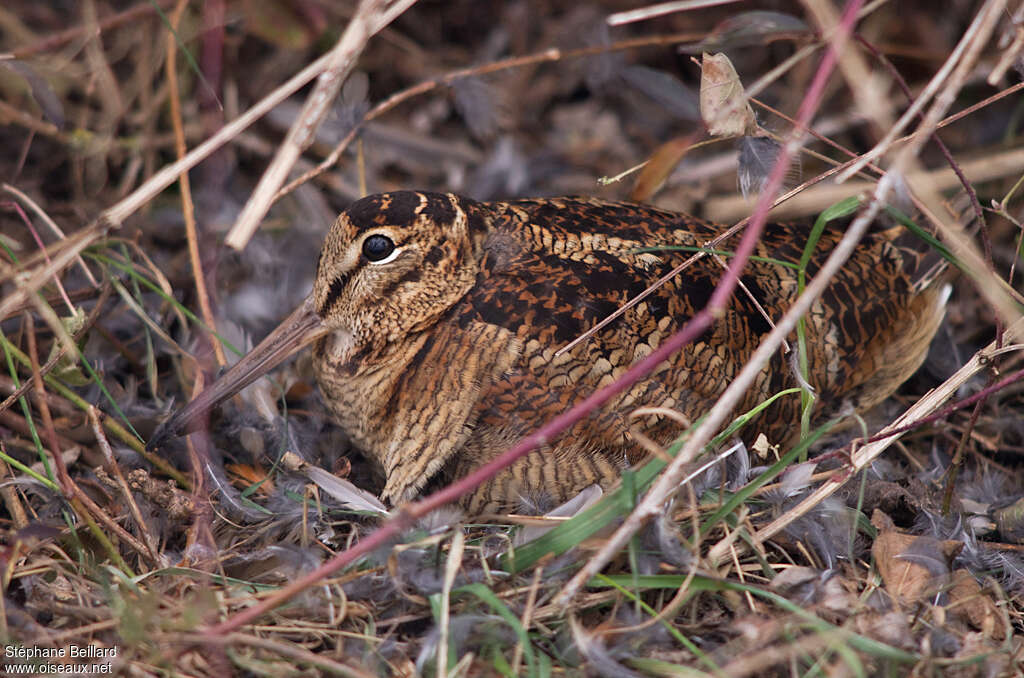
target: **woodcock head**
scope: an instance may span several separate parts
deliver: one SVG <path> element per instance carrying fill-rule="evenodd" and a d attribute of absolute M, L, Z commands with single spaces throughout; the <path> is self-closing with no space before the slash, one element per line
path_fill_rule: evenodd
<path fill-rule="evenodd" d="M 486 228 L 485 219 L 474 203 L 454 195 L 399 192 L 366 197 L 353 203 L 336 221 L 323 244 L 312 294 L 313 307 L 331 333 L 325 341 L 334 360 L 345 360 L 350 352 L 368 346 L 378 347 L 430 326 L 474 285 L 479 268 L 479 251 Z"/>
<path fill-rule="evenodd" d="M 353 203 L 337 219 L 323 243 L 312 294 L 264 340 L 208 388 L 168 419 L 151 438 L 149 448 L 157 448 L 170 437 L 195 430 L 203 415 L 307 345 L 322 340 L 319 353 L 324 363 L 343 364 L 361 349 L 375 349 L 429 326 L 474 285 L 479 268 L 479 253 L 488 228 L 485 210 L 473 201 L 450 194 L 403 192 L 368 196 Z"/>

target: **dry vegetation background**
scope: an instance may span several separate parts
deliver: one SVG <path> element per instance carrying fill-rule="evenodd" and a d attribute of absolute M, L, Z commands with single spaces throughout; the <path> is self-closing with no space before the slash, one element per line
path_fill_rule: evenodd
<path fill-rule="evenodd" d="M 970 239 L 988 261 L 957 279 L 947 319 L 926 366 L 864 425 L 873 434 L 941 383 L 953 402 L 982 394 L 973 404 L 925 421 L 875 458 L 863 452 L 835 495 L 804 501 L 813 490 L 834 481 L 838 462 L 778 475 L 789 461 L 749 450 L 749 468 L 708 476 L 637 535 L 565 606 L 557 596 L 633 505 L 626 492 L 529 546 L 513 517 L 468 527 L 442 518 L 410 530 L 246 626 L 209 630 L 368 535 L 380 521 L 339 506 L 322 477 L 278 462 L 286 450 L 374 492 L 382 481 L 328 420 L 304 358 L 214 415 L 209 432 L 146 454 L 142 440 L 226 358 L 213 350 L 198 315 L 241 351 L 266 334 L 309 290 L 320 241 L 339 210 L 364 193 L 406 188 L 452 191 L 480 199 L 577 194 L 636 199 L 730 223 L 749 215 L 754 203 L 738 194 L 736 141 L 720 140 L 683 153 L 702 126 L 697 100 L 701 51 L 725 52 L 748 88 L 782 63 L 787 67 L 758 92 L 754 110 L 763 129 L 785 136 L 820 64 L 825 1 L 730 3 L 610 27 L 607 18 L 631 2 L 419 1 L 371 39 L 290 176 L 294 178 L 339 151 L 336 161 L 277 198 L 258 232 L 241 252 L 223 244 L 312 88 L 301 88 L 190 169 L 188 186 L 157 174 L 333 48 L 357 3 L 314 0 L 171 2 L 9 2 L 0 7 L 0 318 L 4 356 L 0 385 L 2 635 L 6 646 L 116 648 L 111 672 L 122 675 L 790 675 L 1021 675 L 1024 622 L 1023 398 L 1020 383 L 1020 271 L 1024 12 L 1016 2 L 894 0 L 867 4 L 852 47 L 875 80 L 856 80 L 842 63 L 829 80 L 793 185 L 802 190 L 780 210 L 809 219 L 844 196 L 873 191 L 879 173 L 869 168 L 843 186 L 814 178 L 884 139 L 878 120 L 898 118 L 946 63 L 960 68 L 936 90 L 961 117 L 940 128 L 947 151 L 928 141 L 903 168 L 928 195 L 955 195 L 963 172 L 986 222 Z M 988 11 L 995 18 L 976 51 L 954 49 Z M 887 146 L 877 164 L 887 168 L 906 143 Z M 650 159 L 648 170 L 600 183 Z M 825 447 L 849 445 L 851 433 Z"/>

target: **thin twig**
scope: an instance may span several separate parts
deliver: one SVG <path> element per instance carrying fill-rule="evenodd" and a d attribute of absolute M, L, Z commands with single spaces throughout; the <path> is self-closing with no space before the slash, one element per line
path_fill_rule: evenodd
<path fill-rule="evenodd" d="M 637 48 L 677 43 L 702 37 L 702 34 L 680 33 L 674 34 L 651 36 L 620 41 L 610 45 L 581 48 L 567 51 L 551 48 L 528 55 L 512 57 L 481 65 L 454 70 L 440 77 L 421 82 L 393 94 L 373 107 L 364 117 L 361 124 L 374 120 L 409 100 L 468 77 L 477 77 L 511 69 L 552 62 L 574 59 Z M 316 167 L 302 174 L 281 188 L 274 197 L 275 202 L 336 164 L 343 153 L 359 134 L 361 127 L 357 124 Z"/>
<path fill-rule="evenodd" d="M 37 251 L 41 254 L 45 261 L 49 262 L 49 255 L 45 244 L 34 227 L 28 216 L 17 202 L 9 203 L 18 214 L 34 239 L 37 246 Z M 74 314 L 75 309 L 69 298 L 65 289 L 59 278 L 55 278 L 55 282 L 61 298 L 66 305 L 69 314 Z"/>
<path fill-rule="evenodd" d="M 33 377 L 35 403 L 43 422 L 43 431 L 47 438 L 47 442 L 52 455 L 58 482 L 64 495 L 69 497 L 73 494 L 70 477 L 62 453 L 62 447 L 58 438 L 46 397 L 38 359 L 37 342 L 35 327 L 31 313 L 26 312 L 24 316 L 26 334 L 28 342 L 28 354 L 30 358 Z"/>
<path fill-rule="evenodd" d="M 948 148 L 936 131 L 931 137 L 958 178 L 964 190 L 970 198 L 976 217 L 980 222 L 984 223 L 984 214 L 976 193 Z M 906 81 L 888 58 L 883 54 L 869 41 L 860 34 L 856 34 L 855 39 L 869 51 L 874 57 L 889 73 L 903 93 L 907 100 L 912 103 L 914 98 L 910 88 Z M 991 266 L 991 245 L 986 228 L 982 228 L 987 260 Z M 923 116 L 919 115 L 919 119 L 923 120 Z"/>
<path fill-rule="evenodd" d="M 900 426 L 891 426 L 861 442 L 861 444 L 868 444 L 880 441 L 945 419 L 954 412 L 985 400 L 989 396 L 1024 378 L 1024 370 L 1018 370 L 999 380 L 989 384 L 979 392 L 914 421 Z M 1018 351 L 1024 349 L 1023 345 L 1015 345 L 1011 347 L 999 347 L 993 342 L 990 346 L 978 352 L 984 355 L 983 364 L 987 363 L 997 355 L 1010 349 Z M 958 387 L 964 385 L 960 383 Z"/>
<path fill-rule="evenodd" d="M 632 10 L 620 12 L 610 15 L 606 21 L 608 25 L 615 26 L 642 21 L 672 13 L 731 3 L 738 0 L 672 0 Z"/>
<path fill-rule="evenodd" d="M 451 591 L 461 565 L 465 542 L 465 535 L 460 526 L 454 532 L 449 551 L 442 584 L 439 626 L 440 630 L 436 654 L 437 672 L 438 678 L 448 678 L 448 672 L 447 661 L 450 624 Z"/>
<path fill-rule="evenodd" d="M 185 223 L 188 249 L 196 291 L 202 317 L 209 330 L 208 338 L 213 348 L 217 364 L 223 368 L 227 363 L 223 347 L 220 342 L 213 338 L 217 331 L 209 296 L 199 248 L 195 213 L 188 172 L 183 170 L 178 180 L 181 191 L 182 211 Z M 170 18 L 171 28 L 167 36 L 165 65 L 169 88 L 169 98 L 176 150 L 179 161 L 186 155 L 187 149 L 182 121 L 181 107 L 176 65 L 177 43 L 174 33 L 177 29 L 189 0 L 179 0 Z"/>
<path fill-rule="evenodd" d="M 842 184 L 822 183 L 817 176 L 814 182 L 820 184 L 812 190 L 806 190 L 785 201 L 778 201 L 778 207 L 773 209 L 773 217 L 784 218 L 818 213 L 823 209 L 843 199 L 873 190 L 874 181 L 849 181 Z M 1024 169 L 1024 148 L 1017 147 L 986 154 L 961 164 L 961 171 L 968 182 L 979 183 L 1010 176 Z M 709 199 L 704 206 L 707 218 L 720 221 L 727 221 L 750 212 L 750 201 L 741 195 L 730 195 L 725 197 Z M 952 168 L 942 167 L 937 169 L 909 171 L 906 175 L 909 183 L 915 186 L 930 184 L 936 191 L 946 191 L 962 184 Z M 852 160 L 837 167 L 850 167 Z M 833 175 L 838 171 L 834 168 L 828 175 Z M 924 202 L 914 202 L 920 208 Z"/>
<path fill-rule="evenodd" d="M 373 678 L 373 674 L 359 668 L 352 667 L 330 659 L 324 652 L 311 652 L 295 642 L 287 642 L 244 634 L 236 633 L 222 637 L 199 634 L 166 634 L 154 639 L 163 646 L 172 646 L 178 642 L 201 647 L 215 646 L 219 647 L 234 646 L 246 646 L 277 654 L 300 664 L 305 664 L 316 669 L 321 669 L 331 675 L 336 675 L 348 678 Z"/>
<path fill-rule="evenodd" d="M 59 238 L 65 238 L 66 236 L 63 231 L 37 203 L 24 193 L 18 189 L 6 183 L 2 183 L 2 187 L 27 205 L 32 211 L 36 213 L 47 227 Z M 79 266 L 93 287 L 99 287 L 99 283 L 83 260 L 80 256 L 76 259 Z"/>
<path fill-rule="evenodd" d="M 109 468 L 114 475 L 142 537 L 152 563 L 159 564 L 161 561 L 154 538 L 146 528 L 146 524 L 132 492 L 126 481 L 107 438 L 103 431 L 98 414 L 98 410 L 94 407 L 90 407 L 87 414 L 90 421 L 94 437 L 99 445 Z"/>
<path fill-rule="evenodd" d="M 520 623 L 523 629 L 529 629 L 531 624 L 540 583 L 540 579 L 544 568 L 541 566 L 537 566 L 534 571 L 532 580 L 527 594 L 527 598 L 522 615 L 520 619 Z M 519 675 L 520 664 L 524 650 L 521 639 L 517 639 L 513 654 L 513 658 L 511 664 L 513 675 Z"/>
<path fill-rule="evenodd" d="M 873 122 L 877 131 L 885 130 L 892 126 L 893 120 L 892 104 L 886 88 L 879 78 L 873 77 L 864 57 L 858 50 L 850 49 L 839 55 L 838 68 L 851 92 L 851 101 L 864 118 Z M 820 32 L 824 35 L 829 27 L 838 25 L 838 14 L 832 0 L 802 0 L 803 5 L 814 19 Z"/>
<path fill-rule="evenodd" d="M 13 483 L 5 481 L 8 478 L 15 479 L 14 473 L 2 458 L 7 455 L 6 444 L 0 439 L 0 477 L 5 479 L 0 485 L 0 494 L 16 531 L 29 525 L 28 515 L 20 499 Z M 6 587 L 8 580 L 5 576 L 1 583 Z"/>
<path fill-rule="evenodd" d="M 995 86 L 1004 76 L 1006 72 L 1014 63 L 1018 58 L 1024 49 L 1024 13 L 1024 5 L 1020 5 L 1012 20 L 1016 23 L 1015 37 L 1011 43 L 1003 53 L 999 61 L 989 75 L 986 81 L 989 85 Z"/>
<path fill-rule="evenodd" d="M 79 517 L 86 522 L 90 529 L 119 568 L 130 576 L 134 576 L 131 569 L 123 559 L 117 549 L 94 520 L 93 515 L 115 534 L 142 554 L 146 553 L 145 546 L 107 515 L 71 478 L 64 460 L 43 387 L 43 380 L 39 373 L 39 365 L 34 325 L 31 314 L 25 313 L 29 351 L 35 385 L 36 403 L 43 420 L 43 429 L 48 439 L 61 492 Z"/>

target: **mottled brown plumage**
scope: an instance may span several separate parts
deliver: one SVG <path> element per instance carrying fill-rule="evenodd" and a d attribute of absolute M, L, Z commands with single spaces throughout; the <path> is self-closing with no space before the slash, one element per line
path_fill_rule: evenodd
<path fill-rule="evenodd" d="M 706 304 L 724 269 L 713 257 L 703 257 L 593 337 L 557 357 L 554 352 L 617 309 L 725 229 L 692 217 L 640 205 L 568 198 L 482 203 L 448 194 L 397 192 L 357 200 L 338 219 L 324 243 L 310 303 L 292 317 L 291 340 L 316 337 L 314 362 L 325 402 L 356 445 L 382 465 L 387 479 L 382 498 L 396 504 L 412 499 L 429 484 L 464 475 L 646 356 Z M 770 224 L 742 279 L 750 294 L 738 293 L 713 328 L 598 412 L 543 449 L 524 457 L 465 501 L 471 513 L 552 505 L 595 483 L 607 486 L 644 454 L 629 432 L 632 427 L 665 444 L 681 431 L 678 421 L 655 414 L 632 420 L 629 413 L 640 406 L 668 407 L 693 420 L 709 409 L 771 327 L 751 296 L 771 319 L 780 317 L 797 294 L 797 270 L 809 227 Z M 831 415 L 848 404 L 861 411 L 883 400 L 919 366 L 943 314 L 940 287 L 922 280 L 925 256 L 916 240 L 894 227 L 871 232 L 807 317 L 810 381 L 819 396 L 818 417 Z M 764 432 L 773 443 L 789 443 L 798 429 L 799 397 L 786 395 L 755 421 L 750 432 Z M 760 374 L 738 411 L 745 411 L 797 382 L 787 358 L 777 354 Z M 811 277 L 842 234 L 828 226 L 808 267 Z M 643 251 L 651 247 L 681 247 L 690 249 Z"/>

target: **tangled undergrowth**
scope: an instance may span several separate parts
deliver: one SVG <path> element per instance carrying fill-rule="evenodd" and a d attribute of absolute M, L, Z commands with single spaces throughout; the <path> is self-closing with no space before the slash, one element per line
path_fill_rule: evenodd
<path fill-rule="evenodd" d="M 586 195 L 643 201 L 730 224 L 748 216 L 839 29 L 831 2 L 726 4 L 614 24 L 629 2 L 415 3 L 389 24 L 382 17 L 400 3 L 94 1 L 63 6 L 14 0 L 0 7 L 0 170 L 2 178 L 0 312 L 5 369 L 0 377 L 0 447 L 4 663 L 95 664 L 117 675 L 781 675 L 1020 675 L 1024 626 L 1024 415 L 1020 278 L 1024 9 L 1014 2 L 949 2 L 942 12 L 916 0 L 865 3 L 813 119 L 812 132 L 786 180 L 793 193 L 775 213 L 810 220 L 854 195 L 869 203 L 882 171 L 900 162 L 895 195 L 919 199 L 947 222 L 961 212 L 984 217 L 961 243 L 938 236 L 966 272 L 955 279 L 946 319 L 925 366 L 886 403 L 841 430 L 807 428 L 797 448 L 735 445 L 734 429 L 722 425 L 704 456 L 684 469 L 687 481 L 616 548 L 614 535 L 686 440 L 625 475 L 622 485 L 561 516 L 502 515 L 467 524 L 459 512 L 441 509 L 243 626 L 237 616 L 372 535 L 383 521 L 372 501 L 383 480 L 329 419 L 304 355 L 217 411 L 203 431 L 148 453 L 145 443 L 168 414 L 273 327 L 309 292 L 320 241 L 339 210 L 365 193 L 405 188 L 451 191 L 482 200 L 522 196 Z M 354 15 L 380 23 L 289 176 L 295 178 L 242 251 L 223 244 L 254 193 L 265 169 L 296 120 L 305 121 L 301 83 L 244 129 L 230 125 L 334 45 Z M 753 99 L 738 131 L 703 131 L 712 116 L 699 96 L 704 53 L 724 53 Z M 822 179 L 831 167 L 874 149 L 870 163 L 842 184 Z M 219 133 L 223 142 L 206 158 L 162 175 L 160 171 Z M 914 101 L 924 115 L 894 129 Z M 928 227 L 930 218 L 908 202 L 900 208 Z M 902 437 L 876 434 L 909 423 Z"/>

